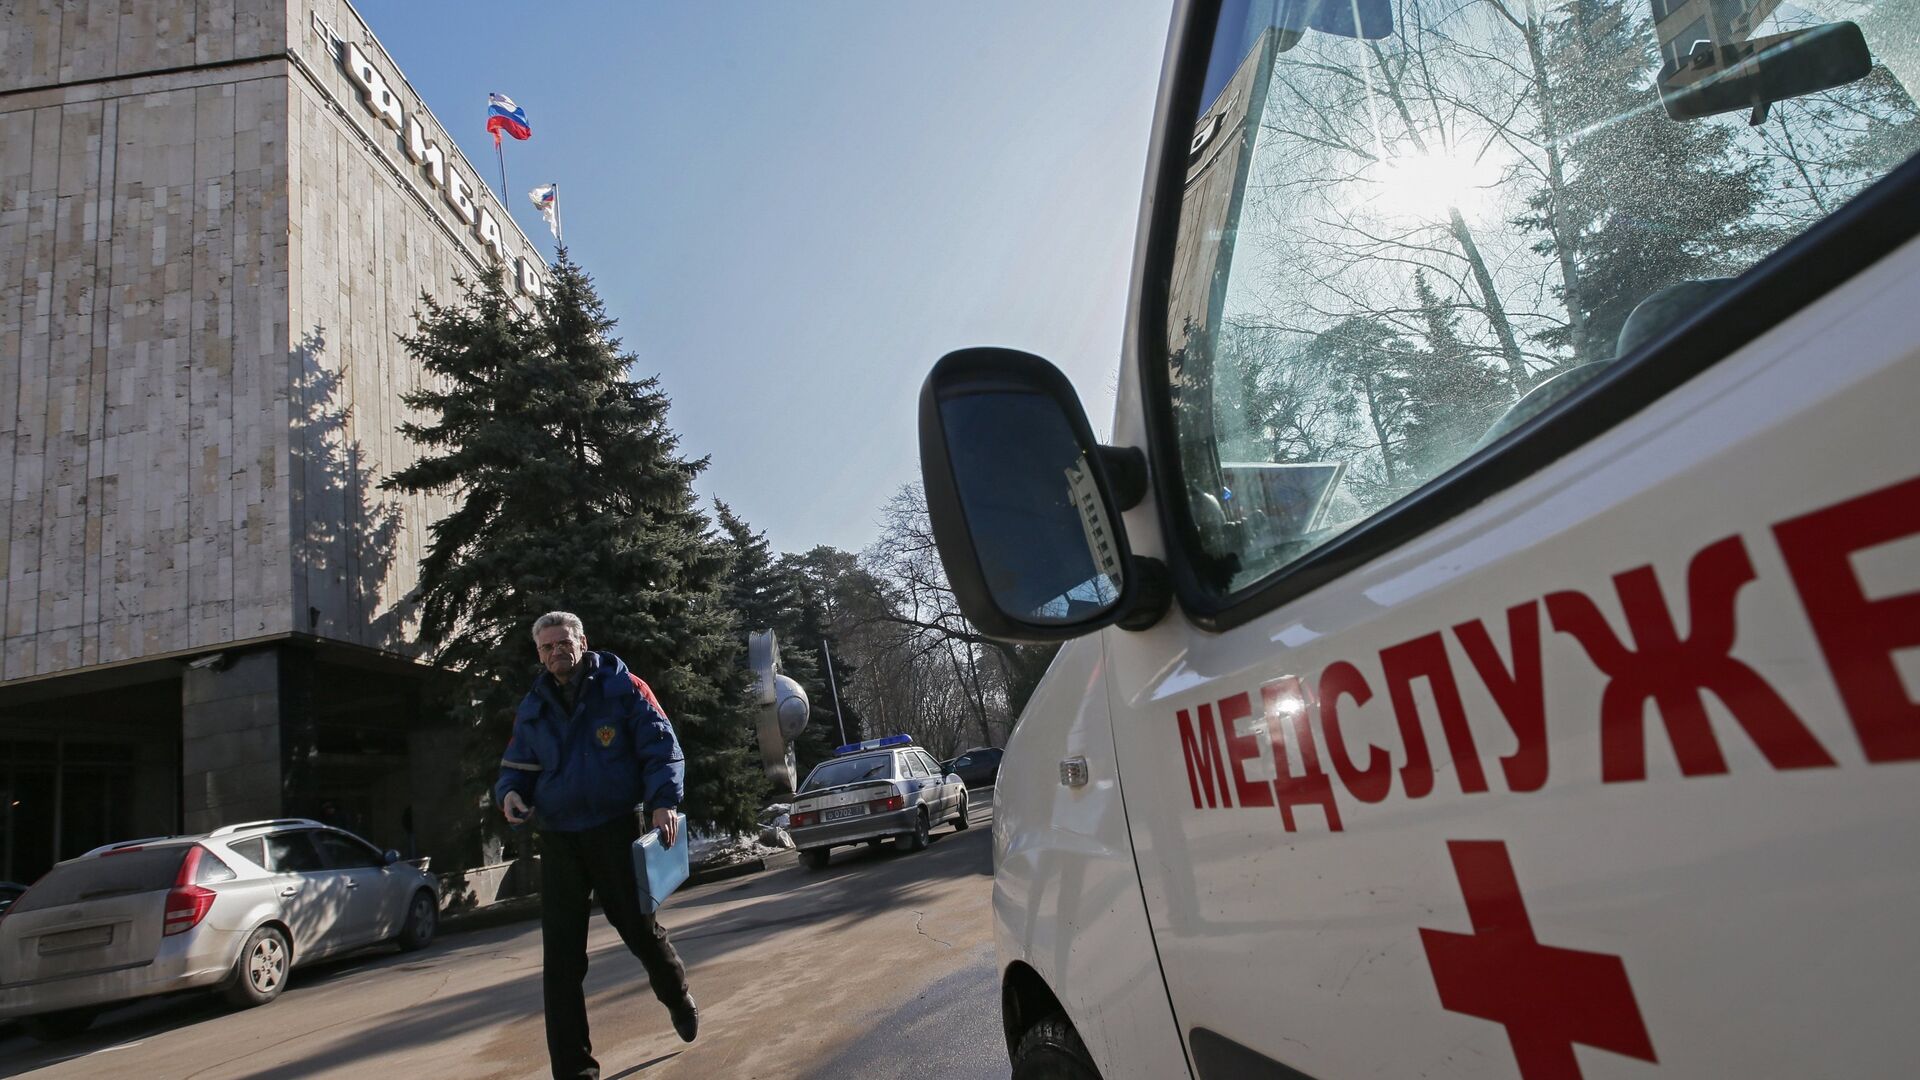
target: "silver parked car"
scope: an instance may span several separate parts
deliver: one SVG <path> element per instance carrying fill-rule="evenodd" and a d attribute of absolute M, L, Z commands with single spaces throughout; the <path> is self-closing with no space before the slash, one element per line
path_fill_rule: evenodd
<path fill-rule="evenodd" d="M 790 808 L 788 831 L 804 865 L 814 870 L 827 867 L 832 847 L 893 837 L 909 850 L 920 850 L 928 845 L 932 826 L 952 819 L 958 831 L 970 827 L 968 792 L 958 776 L 947 774 L 936 760 L 903 734 L 837 748 L 835 757 L 816 766 L 801 785 Z"/>
<path fill-rule="evenodd" d="M 294 965 L 385 941 L 415 950 L 430 942 L 437 925 L 439 886 L 429 874 L 390 851 L 382 853 L 351 833 L 305 819 L 279 819 L 224 827 L 202 836 L 156 838 L 108 845 L 54 866 L 0 917 L 0 1019 L 15 1018 L 35 1037 L 55 1038 L 83 1031 L 99 1011 L 138 997 L 196 988 L 218 989 L 236 1006 L 261 1005 L 277 997 Z"/>

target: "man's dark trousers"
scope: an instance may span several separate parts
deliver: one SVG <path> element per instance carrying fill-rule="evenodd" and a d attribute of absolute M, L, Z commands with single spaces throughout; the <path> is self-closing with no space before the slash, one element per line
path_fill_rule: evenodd
<path fill-rule="evenodd" d="M 599 1077 L 599 1067 L 591 1053 L 583 985 L 588 966 L 586 950 L 591 896 L 598 896 L 604 914 L 645 967 L 655 996 L 670 1007 L 680 1005 L 686 994 L 686 970 L 663 930 L 652 915 L 641 912 L 630 847 L 640 834 L 634 815 L 623 815 L 614 821 L 579 832 L 546 831 L 541 834 L 543 977 L 547 1041 L 554 1076 L 560 1080 Z"/>

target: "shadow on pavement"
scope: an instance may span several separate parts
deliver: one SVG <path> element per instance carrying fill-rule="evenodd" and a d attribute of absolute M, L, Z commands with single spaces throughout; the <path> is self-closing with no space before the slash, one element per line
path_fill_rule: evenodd
<path fill-rule="evenodd" d="M 681 1052 L 677 1051 L 659 1056 L 606 1077 L 605 1080 L 621 1080 L 633 1076 L 654 1066 L 671 1060 L 679 1056 Z"/>

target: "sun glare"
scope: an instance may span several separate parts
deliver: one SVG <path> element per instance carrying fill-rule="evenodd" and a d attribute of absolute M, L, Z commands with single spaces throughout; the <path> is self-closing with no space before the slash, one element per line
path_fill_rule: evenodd
<path fill-rule="evenodd" d="M 1365 201 L 1369 208 L 1384 216 L 1399 220 L 1443 222 L 1456 209 L 1468 220 L 1478 218 L 1490 203 L 1492 186 L 1498 181 L 1498 172 L 1483 159 L 1478 162 L 1444 153 L 1428 152 L 1388 158 L 1377 163 L 1371 171 L 1372 191 Z"/>

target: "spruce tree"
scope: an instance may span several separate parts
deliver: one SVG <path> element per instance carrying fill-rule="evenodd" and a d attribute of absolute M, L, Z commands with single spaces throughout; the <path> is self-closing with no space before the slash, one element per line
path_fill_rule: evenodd
<path fill-rule="evenodd" d="M 1345 484 L 1369 513 L 1393 501 L 1414 485 L 1415 479 L 1405 458 L 1405 435 L 1410 416 L 1410 394 L 1406 369 L 1413 349 L 1396 326 L 1374 315 L 1352 315 L 1317 335 L 1301 354 L 1301 366 L 1326 371 L 1332 388 L 1331 409 L 1354 434 L 1363 450 L 1348 472 Z"/>
<path fill-rule="evenodd" d="M 456 508 L 432 526 L 419 587 L 423 637 L 442 664 L 466 678 L 457 711 L 474 727 L 480 759 L 506 743 L 515 707 L 538 672 L 529 631 L 535 618 L 549 610 L 571 610 L 583 619 L 591 648 L 616 653 L 652 687 L 675 727 L 687 760 L 685 814 L 703 826 L 738 830 L 751 824 L 765 785 L 748 756 L 749 720 L 743 639 L 728 608 L 728 551 L 700 509 L 691 484 L 707 462 L 682 456 L 666 417 L 670 402 L 655 378 L 631 379 L 634 356 L 623 351 L 590 278 L 562 249 L 544 295 L 529 314 L 509 295 L 498 270 L 464 286 L 460 301 L 444 305 L 424 296 L 419 331 L 401 341 L 431 379 L 403 399 L 425 419 L 401 427 L 424 455 L 383 482 L 388 489 L 452 494 Z"/>
<path fill-rule="evenodd" d="M 799 598 L 799 632 L 817 647 L 821 641 L 831 641 L 831 654 L 818 653 L 823 680 L 827 682 L 828 695 L 815 700 L 817 732 L 811 729 L 795 748 L 803 770 L 831 755 L 834 747 L 842 743 L 842 721 L 845 741 L 854 742 L 887 733 L 869 729 L 852 689 L 861 676 L 861 656 L 868 651 L 862 639 L 879 618 L 879 583 L 859 563 L 858 556 L 822 544 L 802 554 L 782 553 L 778 564 L 794 584 Z M 833 692 L 837 685 L 839 710 L 836 716 Z"/>
<path fill-rule="evenodd" d="M 1458 313 L 1433 290 L 1424 270 L 1414 272 L 1415 300 L 1423 325 L 1427 348 L 1415 354 L 1406 365 L 1407 416 L 1402 456 L 1416 482 L 1425 482 L 1458 462 L 1513 401 L 1510 382 L 1504 374 L 1483 361 L 1477 350 L 1457 333 Z"/>

